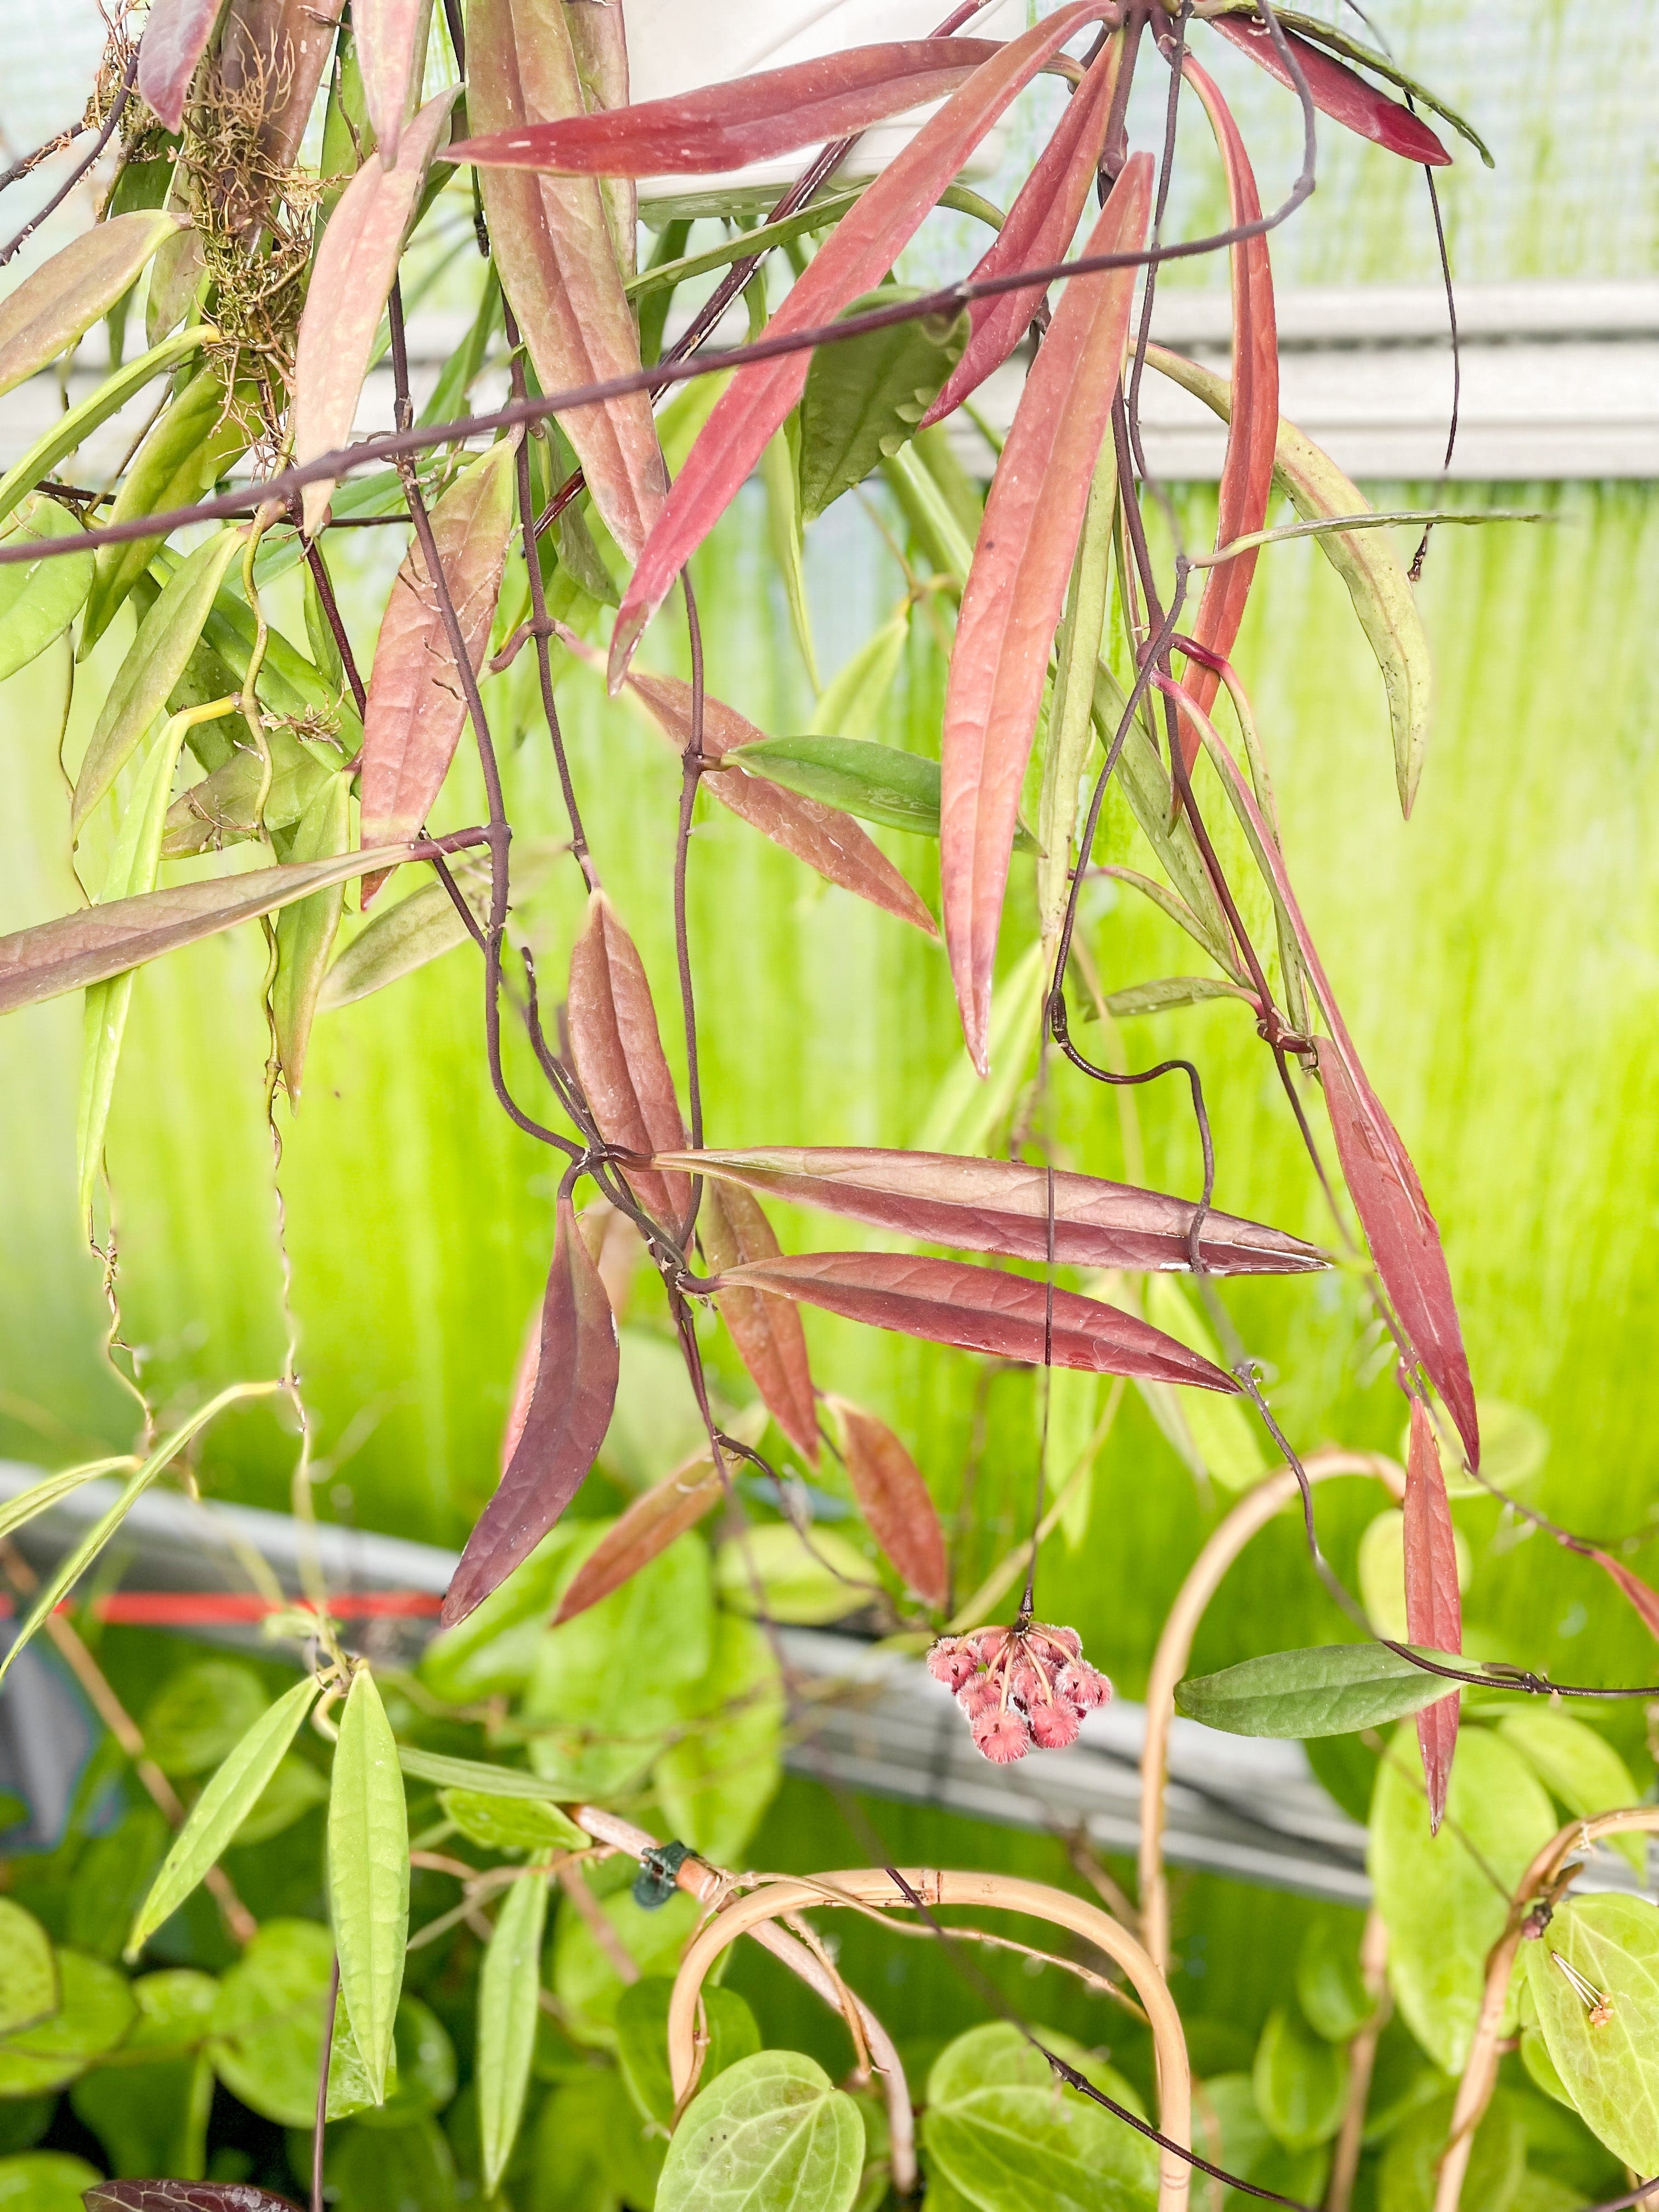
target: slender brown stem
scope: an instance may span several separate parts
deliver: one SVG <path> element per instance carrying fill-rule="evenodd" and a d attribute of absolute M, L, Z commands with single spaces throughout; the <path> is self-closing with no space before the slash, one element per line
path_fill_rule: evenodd
<path fill-rule="evenodd" d="M 367 696 L 321 550 L 313 539 L 306 540 L 305 556 L 324 614 L 338 652 L 360 719 L 367 713 Z"/>
<path fill-rule="evenodd" d="M 0 268 L 11 259 L 30 236 L 55 212 L 94 164 L 118 127 L 130 99 L 137 64 L 137 49 L 136 45 L 127 61 L 108 114 L 92 146 L 40 210 L 25 223 L 0 252 Z"/>

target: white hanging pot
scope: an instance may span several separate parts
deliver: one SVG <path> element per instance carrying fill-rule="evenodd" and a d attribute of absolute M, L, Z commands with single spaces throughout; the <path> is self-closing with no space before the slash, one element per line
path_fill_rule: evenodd
<path fill-rule="evenodd" d="M 871 43 L 927 37 L 945 15 L 949 0 L 622 0 L 629 48 L 630 101 L 644 102 Z M 763 210 L 811 162 L 816 147 L 716 176 L 641 179 L 638 186 L 641 216 L 655 227 L 679 215 L 750 215 Z M 939 103 L 935 102 L 875 125 L 862 135 L 839 174 L 846 181 L 866 181 L 893 159 Z M 1027 27 L 1028 0 L 994 0 L 963 27 L 962 36 L 1007 40 Z M 962 173 L 969 180 L 987 177 L 997 168 L 1005 146 L 1000 126 L 987 135 Z"/>

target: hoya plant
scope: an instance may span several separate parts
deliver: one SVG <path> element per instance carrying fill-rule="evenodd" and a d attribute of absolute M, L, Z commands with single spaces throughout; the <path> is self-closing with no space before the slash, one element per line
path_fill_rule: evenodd
<path fill-rule="evenodd" d="M 73 1142 L 79 1205 L 102 1266 L 133 1448 L 46 1474 L 0 1506 L 1 1539 L 100 1477 L 114 1499 L 44 1571 L 4 1554 L 20 1615 L 0 1674 L 48 1638 L 105 1725 L 59 1838 L 11 1863 L 0 1905 L 0 2192 L 23 2212 L 252 2212 L 291 2190 L 325 2203 L 866 2212 L 920 2191 L 933 2210 L 1377 2203 L 1387 2212 L 1635 2203 L 1659 2174 L 1659 1912 L 1641 1886 L 1658 1814 L 1601 1727 L 1576 1718 L 1659 1696 L 1635 1683 L 1559 1683 L 1523 1651 L 1465 1655 L 1453 1496 L 1494 1493 L 1659 1632 L 1659 1598 L 1615 1551 L 1547 1520 L 1519 1494 L 1535 1470 L 1524 1418 L 1481 1425 L 1450 1275 L 1426 1192 L 1369 1076 L 1294 886 L 1261 725 L 1232 659 L 1259 563 L 1309 538 L 1345 586 L 1381 684 L 1403 812 L 1428 764 L 1430 666 L 1413 589 L 1435 527 L 1494 513 L 1379 511 L 1280 410 L 1271 240 L 1315 191 L 1317 112 L 1433 176 L 1480 138 L 1380 48 L 1264 0 L 1076 0 L 1006 40 L 960 5 L 927 33 L 631 103 L 625 10 L 615 0 L 159 0 L 114 23 L 57 204 L 84 177 L 99 217 L 0 301 L 0 394 L 108 331 L 109 373 L 0 478 L 0 671 L 61 667 L 68 794 L 58 829 L 88 902 L 0 940 L 0 1012 L 79 993 L 86 1053 Z M 201 1441 L 231 1407 L 260 1401 L 298 1434 L 301 1522 L 316 1509 L 318 1452 L 292 1324 L 282 1370 L 164 1419 L 127 1347 L 106 1138 L 139 969 L 257 923 L 266 951 L 264 1100 L 279 1163 L 319 1023 L 349 1024 L 441 960 L 470 962 L 483 986 L 476 1036 L 499 1112 L 541 1152 L 552 1202 L 545 1293 L 519 1356 L 497 1481 L 416 1660 L 377 1636 L 374 1607 L 313 1571 L 285 1595 L 265 1565 L 240 1613 L 116 1589 L 122 1520 L 158 1484 L 193 1488 Z M 1197 1556 L 1151 1668 L 1131 1881 L 1078 1847 L 1091 1895 L 1002 1870 L 906 1867 L 853 1808 L 861 1863 L 793 1876 L 744 1870 L 789 1741 L 811 1738 L 786 1630 L 842 1622 L 925 1662 L 988 1762 L 1062 1758 L 1112 1696 L 1078 1632 L 1046 1608 L 1042 1545 L 1086 1501 L 1087 1479 L 1128 1387 L 1205 1480 L 1237 1495 Z M 707 1115 L 692 878 L 745 864 L 696 832 L 717 809 L 846 902 L 940 944 L 934 986 L 955 1006 L 963 1060 L 927 1149 L 832 1143 L 824 1129 L 755 1130 L 740 1145 Z M 1377 1753 L 1364 1934 L 1311 1921 L 1293 1982 L 1254 2044 L 1188 2042 L 1162 1844 L 1169 1732 L 1177 1713 L 1243 1736 L 1364 1741 Z M 990 1382 L 1034 1371 L 1044 1447 L 1034 1495 L 953 1516 L 924 1476 L 915 1407 L 864 1404 L 836 1378 L 802 1309 L 944 1348 Z M 1337 1273 L 1399 1382 L 1399 1455 L 1304 1449 L 1217 1285 Z M 1134 1018 L 1231 1000 L 1248 1010 L 1328 1229 L 1321 1243 L 1214 1204 L 1230 1115 L 1194 1054 L 1129 1067 Z M 1298 1508 L 1328 1589 L 1352 1629 L 1335 1645 L 1267 1652 L 1218 1674 L 1188 1665 L 1205 1607 L 1249 1539 Z M 697 591 L 757 498 L 781 601 L 817 700 L 810 730 L 764 729 L 726 702 L 720 642 Z M 838 501 L 860 504 L 895 551 L 905 592 L 826 687 L 817 684 L 805 536 Z M 1056 1137 L 1057 1101 L 1153 1084 L 1189 1119 L 1201 1166 L 1184 1190 L 1106 1180 L 1074 1165 Z M 1148 375 L 1212 411 L 1226 439 L 1212 532 L 1149 469 L 1141 432 Z M 948 1960 L 960 2010 L 900 2038 L 812 1914 Z M 596 836 L 593 785 L 564 732 L 573 705 L 648 726 L 678 763 L 677 801 L 630 790 Z M 1264 210 L 1250 154 L 1210 64 L 1231 50 L 1278 79 L 1304 149 L 1284 200 Z M 1146 903 L 1191 948 L 1174 973 L 1107 993 L 1079 923 L 1102 885 Z M 1154 342 L 1161 273 L 1175 260 L 1224 266 L 1233 313 L 1228 374 Z M 1056 118 L 1005 209 L 960 179 L 1015 102 Z M 1334 1573 L 1317 1534 L 1315 1498 L 1328 1480 L 1381 1486 L 1356 1593 Z M 1107 2034 L 1035 2025 L 992 1969 L 1007 1951 L 1072 1978 Z M 868 733 L 914 633 L 942 685 L 923 749 Z M 631 1354 L 617 1316 L 650 1299 L 696 1428 L 669 1452 L 650 1416 L 669 1370 Z M 1176 154 L 1206 132 L 1223 224 L 1176 237 L 1166 220 Z M 984 233 L 979 258 L 942 289 L 901 262 L 936 210 Z M 464 333 L 417 400 L 407 321 L 427 296 L 463 305 Z M 216 1656 L 136 1630 L 263 1619 L 278 1659 Z M 840 2082 L 771 2021 L 799 1989 L 845 2028 Z M 556 969 L 525 927 L 526 906 L 556 877 L 581 901 Z M 647 972 L 642 923 L 605 884 L 653 880 L 672 960 Z M 354 436 L 370 375 L 389 363 L 393 427 Z M 80 459 L 118 416 L 130 442 L 109 478 Z M 979 404 L 1012 368 L 1019 396 L 1005 437 Z M 769 208 L 744 179 L 757 163 L 798 164 Z M 1003 1532 L 988 1574 L 963 1589 L 985 1527 Z M 757 946 L 749 1054 L 768 1050 Z M 884 163 L 860 138 L 906 118 Z"/>

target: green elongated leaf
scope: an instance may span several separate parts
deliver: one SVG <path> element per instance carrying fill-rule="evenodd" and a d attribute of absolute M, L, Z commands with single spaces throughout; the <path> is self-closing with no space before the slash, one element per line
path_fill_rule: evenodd
<path fill-rule="evenodd" d="M 488 2195 L 496 2191 L 515 2142 L 523 2114 L 538 2022 L 540 1960 L 547 1909 L 547 1880 L 534 1868 L 508 1889 L 484 1954 L 479 1977 L 477 2075 L 484 2190 Z"/>
<path fill-rule="evenodd" d="M 8 2037 L 33 2026 L 58 2010 L 60 1997 L 58 1974 L 51 1939 L 33 1915 L 13 1899 L 0 1897 L 0 2037 Z"/>
<path fill-rule="evenodd" d="M 41 368 L 88 331 L 129 289 L 161 241 L 180 228 L 175 217 L 152 209 L 118 216 L 84 231 L 51 258 L 0 301 L 0 394 L 5 393 Z"/>
<path fill-rule="evenodd" d="M 524 1769 L 498 1766 L 398 1745 L 397 1758 L 404 1773 L 414 1779 L 490 1798 L 531 1800 L 550 1804 L 569 1799 L 573 1794 Z"/>
<path fill-rule="evenodd" d="M 665 2127 L 672 2126 L 675 2104 L 666 2052 L 666 2027 L 673 1983 L 670 1976 L 645 1976 L 623 1991 L 616 2012 L 618 2063 L 624 2080 L 641 2117 Z M 702 2006 L 708 2037 L 699 2081 L 703 2087 L 738 2062 L 757 2053 L 762 2046 L 759 2031 L 749 2006 L 738 1993 L 709 1984 L 702 1992 Z"/>
<path fill-rule="evenodd" d="M 133 2023 L 136 2008 L 127 1981 L 105 1963 L 67 1947 L 53 1954 L 60 2001 L 53 2013 L 0 2040 L 0 2100 L 30 2096 L 66 2087 L 95 2060 L 120 2044 Z"/>
<path fill-rule="evenodd" d="M 131 969 L 88 987 L 84 1006 L 84 1048 L 76 1129 L 78 1203 L 83 1218 L 91 1207 L 135 977 Z M 159 874 L 161 847 L 175 771 L 188 723 L 184 716 L 174 716 L 167 723 L 134 783 L 128 810 L 120 825 L 100 904 L 107 906 L 153 891 Z"/>
<path fill-rule="evenodd" d="M 1206 1473 L 1221 1489 L 1234 1493 L 1250 1488 L 1267 1471 L 1255 1422 L 1236 1400 L 1208 1395 L 1190 1395 L 1182 1401 L 1179 1411 Z M 1169 1274 L 1153 1273 L 1146 1283 L 1146 1319 L 1176 1341 L 1218 1364 L 1224 1357 L 1207 1322 L 1187 1291 Z"/>
<path fill-rule="evenodd" d="M 850 2212 L 858 2191 L 865 2151 L 865 2128 L 859 2108 L 810 2057 L 794 2051 L 770 2051 L 740 2060 L 698 2092 L 672 2136 L 656 2196 L 657 2212 Z"/>
<path fill-rule="evenodd" d="M 929 315 L 815 351 L 800 402 L 799 503 L 805 520 L 812 520 L 909 441 L 966 347 L 970 325 L 965 311 L 956 316 Z M 915 288 L 885 286 L 852 302 L 842 313 L 851 315 L 921 296 Z"/>
<path fill-rule="evenodd" d="M 1504 1714 L 1498 1724 L 1498 1735 L 1518 1751 L 1569 1814 L 1582 1818 L 1636 1805 L 1642 1796 L 1626 1766 L 1614 1748 L 1588 1726 L 1565 1715 L 1540 1708 Z M 1646 1878 L 1650 1838 L 1643 1832 L 1612 1835 L 1606 1840 L 1627 1857 L 1638 1876 Z"/>
<path fill-rule="evenodd" d="M 1541 1785 L 1516 1750 L 1485 1729 L 1465 1725 L 1449 1782 L 1444 1821 L 1432 1835 L 1413 1729 L 1396 1730 L 1379 1769 L 1371 1811 L 1369 1860 L 1376 1905 L 1389 1930 L 1390 1983 L 1405 2023 L 1439 2067 L 1455 2075 L 1462 2070 L 1480 2007 L 1487 1954 L 1504 1926 L 1510 1895 L 1533 1855 L 1556 1831 L 1556 1815 Z"/>
<path fill-rule="evenodd" d="M 239 876 L 196 880 L 88 908 L 0 939 L 0 1014 L 99 982 L 246 921 L 276 911 L 335 882 L 393 866 L 410 857 L 408 845 L 390 844 L 319 862 L 265 868 Z"/>
<path fill-rule="evenodd" d="M 291 732 L 276 726 L 265 731 L 270 771 L 252 749 L 239 749 L 210 775 L 184 791 L 168 809 L 161 852 L 164 859 L 178 859 L 222 849 L 227 844 L 259 840 L 262 832 L 291 829 L 330 781 L 330 772 Z"/>
<path fill-rule="evenodd" d="M 77 835 L 166 704 L 202 637 L 208 614 L 227 573 L 246 544 L 246 532 L 236 527 L 222 531 L 191 555 L 171 577 L 141 624 L 134 644 L 105 698 L 77 777 L 71 812 L 71 830 Z"/>
<path fill-rule="evenodd" d="M 90 591 L 94 565 L 90 552 L 67 556 L 55 554 L 0 568 L 0 681 L 32 661 L 67 629 Z M 70 511 L 47 498 L 34 501 L 0 532 L 0 543 L 46 541 L 75 536 L 82 527 Z"/>
<path fill-rule="evenodd" d="M 910 601 L 907 597 L 884 624 L 854 654 L 821 693 L 808 725 L 810 734 L 850 739 L 868 738 L 873 732 L 904 653 L 909 634 Z"/>
<path fill-rule="evenodd" d="M 155 346 L 185 321 L 204 287 L 205 258 L 200 232 L 193 228 L 163 240 L 151 264 L 145 303 L 145 337 L 148 346 Z"/>
<path fill-rule="evenodd" d="M 1115 451 L 1108 447 L 1097 461 L 1056 648 L 1057 661 L 1038 811 L 1037 902 L 1041 930 L 1045 943 L 1054 939 L 1070 892 L 1072 851 L 1078 817 L 1079 785 L 1091 746 L 1094 678 L 1102 644 L 1109 582 L 1117 498 Z"/>
<path fill-rule="evenodd" d="M 1103 2109 L 1059 2084 L 1044 2057 L 1012 2023 L 997 2022 L 970 2030 L 947 2045 L 930 2072 L 922 2138 L 931 2167 L 980 2212 L 1151 2212 L 1158 2194 L 1158 2151 Z M 1068 2038 L 1039 2027 L 1037 2040 L 1073 2065 L 1098 2088 L 1139 2115 L 1141 2102 L 1126 2081 Z"/>
<path fill-rule="evenodd" d="M 1277 2140 L 1291 2151 L 1306 2149 L 1331 2139 L 1340 2123 L 1346 2096 L 1347 2069 L 1345 2055 L 1331 2043 L 1310 2033 L 1293 2012 L 1279 2007 L 1269 2014 L 1258 2044 L 1252 2076 L 1256 2106 Z"/>
<path fill-rule="evenodd" d="M 938 839 L 939 832 L 939 764 L 925 756 L 858 738 L 810 734 L 766 739 L 733 748 L 726 758 L 772 782 L 841 811 L 896 829 Z M 1023 823 L 1016 831 L 1015 850 L 1036 851 L 1036 842 Z"/>
<path fill-rule="evenodd" d="M 179 394 L 146 435 L 127 471 L 106 520 L 116 525 L 190 504 L 215 483 L 221 473 L 247 448 L 257 413 L 257 396 L 240 386 L 228 392 L 215 367 L 204 368 Z M 94 585 L 87 605 L 79 652 L 85 658 L 155 556 L 161 540 L 152 538 L 105 545 L 99 550 Z"/>
<path fill-rule="evenodd" d="M 46 1475 L 0 1504 L 0 1537 L 5 1536 L 85 1483 L 114 1473 L 129 1473 L 138 1464 L 130 1454 L 100 1459 Z"/>
<path fill-rule="evenodd" d="M 182 331 L 110 376 L 87 400 L 55 419 L 52 426 L 0 479 L 0 518 L 9 515 L 57 464 L 155 378 L 167 371 L 216 335 L 208 325 L 197 325 Z"/>
<path fill-rule="evenodd" d="M 1397 785 L 1403 814 L 1409 817 L 1425 755 L 1431 712 L 1431 665 L 1425 634 L 1404 564 L 1387 530 L 1322 532 L 1316 542 L 1346 586 L 1359 623 L 1382 672 L 1391 725 Z M 1306 521 L 1365 513 L 1370 504 L 1323 452 L 1289 420 L 1280 417 L 1274 453 L 1274 485 Z M 1229 380 L 1159 346 L 1148 348 L 1147 361 L 1225 420 L 1231 422 L 1231 394 Z"/>
<path fill-rule="evenodd" d="M 253 1668 L 232 1659 L 208 1659 L 188 1665 L 167 1679 L 143 1710 L 140 1725 L 148 1753 L 164 1773 L 173 1778 L 190 1777 L 218 1767 L 265 1714 L 270 1700 Z"/>
<path fill-rule="evenodd" d="M 555 1847 L 583 1848 L 591 1841 L 587 1835 L 550 1802 L 521 1796 L 506 1797 L 475 1790 L 448 1789 L 439 1793 L 444 1814 L 473 1842 L 492 1851 L 547 1851 Z"/>
<path fill-rule="evenodd" d="M 317 1694 L 318 1682 L 309 1678 L 294 1686 L 270 1706 L 221 1765 L 198 1797 L 137 1916 L 125 1950 L 129 1961 L 136 1958 L 146 1942 L 187 1898 L 237 1835 L 276 1773 Z"/>
<path fill-rule="evenodd" d="M 285 908 L 276 923 L 276 973 L 272 990 L 272 1012 L 283 1083 L 291 1103 L 298 1103 L 312 1024 L 343 908 L 344 887 L 340 882 Z M 301 817 L 290 851 L 290 863 L 301 864 L 323 860 L 349 849 L 352 770 L 343 769 L 329 777 Z"/>
<path fill-rule="evenodd" d="M 470 935 L 443 884 L 434 878 L 392 907 L 382 907 L 340 952 L 322 981 L 316 1012 L 330 1012 L 389 986 L 467 941 Z M 465 890 L 468 880 L 465 872 L 454 871 Z"/>
<path fill-rule="evenodd" d="M 759 471 L 768 504 L 769 533 L 773 556 L 783 580 L 792 626 L 814 693 L 821 689 L 804 570 L 804 550 L 799 483 L 787 425 L 772 436 L 762 455 Z"/>
<path fill-rule="evenodd" d="M 1101 1002 L 1107 1015 L 1116 1020 L 1171 1011 L 1219 999 L 1233 999 L 1254 1005 L 1252 994 L 1243 986 L 1216 978 L 1196 976 L 1177 976 L 1160 979 L 1107 994 Z M 1085 1020 L 1099 1018 L 1091 1000 L 1079 1010 Z"/>
<path fill-rule="evenodd" d="M 407 1940 L 410 1876 L 407 1812 L 398 1751 L 371 1672 L 361 1666 L 354 1676 L 340 1723 L 331 1789 L 328 1831 L 329 1894 L 343 1994 L 375 2103 L 384 2100 Z"/>
<path fill-rule="evenodd" d="M 30 1611 L 0 1661 L 0 1682 L 36 1632 L 114 1534 L 132 1504 L 189 1443 L 229 1405 L 248 1398 L 271 1395 L 282 1387 L 276 1381 L 230 1385 L 181 1424 L 133 1471 L 117 1500 L 100 1520 L 58 1563 L 41 1584 Z"/>
<path fill-rule="evenodd" d="M 1252 1659 L 1210 1675 L 1185 1680 L 1176 1691 L 1177 1711 L 1205 1724 L 1236 1735 L 1304 1739 L 1352 1733 L 1410 1715 L 1448 1692 L 1443 1678 L 1419 1668 L 1382 1644 L 1359 1644 L 1280 1652 Z M 1449 1665 L 1462 1665 L 1455 1656 L 1425 1651 L 1420 1656 Z"/>

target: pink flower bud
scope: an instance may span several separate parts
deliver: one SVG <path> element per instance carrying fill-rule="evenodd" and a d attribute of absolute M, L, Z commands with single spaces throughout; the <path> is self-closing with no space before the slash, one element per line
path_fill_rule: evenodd
<path fill-rule="evenodd" d="M 975 1672 L 977 1662 L 974 1653 L 963 1638 L 946 1637 L 937 1640 L 927 1654 L 927 1663 L 930 1674 L 953 1691 L 959 1689 Z"/>
<path fill-rule="evenodd" d="M 969 1648 L 974 1651 L 981 1662 L 988 1666 L 993 1663 L 1001 1653 L 1009 1632 L 1004 1627 L 994 1626 L 979 1630 L 964 1639 Z"/>
<path fill-rule="evenodd" d="M 1057 1696 L 1073 1706 L 1080 1714 L 1101 1706 L 1109 1700 L 1112 1692 L 1110 1681 L 1086 1662 L 1077 1660 L 1065 1667 L 1057 1677 L 1055 1689 Z"/>
<path fill-rule="evenodd" d="M 994 1712 L 1000 1707 L 1002 1701 L 1000 1687 L 996 1680 L 988 1674 L 980 1674 L 973 1676 L 957 1691 L 957 1702 L 970 1721 Z"/>
<path fill-rule="evenodd" d="M 1079 1657 L 1081 1653 L 1081 1638 L 1078 1632 L 1070 1627 L 1039 1625 L 1031 1633 L 1073 1658 Z"/>
<path fill-rule="evenodd" d="M 1022 1651 L 1011 1661 L 1006 1671 L 1012 1694 L 1030 1707 L 1046 1701 L 1049 1695 L 1048 1679 L 1040 1666 L 1026 1653 Z"/>
<path fill-rule="evenodd" d="M 1051 1704 L 1039 1705 L 1032 1710 L 1030 1724 L 1032 1737 L 1038 1747 L 1047 1749 L 1060 1749 L 1075 1741 L 1079 1732 L 1079 1718 L 1074 1706 L 1059 1699 Z"/>
<path fill-rule="evenodd" d="M 1013 1763 L 1024 1756 L 1030 1741 L 1026 1726 L 1017 1715 L 1010 1712 L 997 1716 L 988 1715 L 975 1723 L 972 1733 L 975 1745 L 990 1762 L 1000 1764 Z"/>

